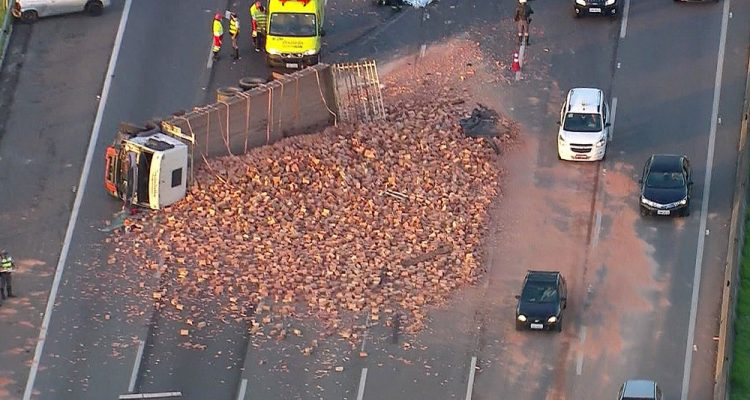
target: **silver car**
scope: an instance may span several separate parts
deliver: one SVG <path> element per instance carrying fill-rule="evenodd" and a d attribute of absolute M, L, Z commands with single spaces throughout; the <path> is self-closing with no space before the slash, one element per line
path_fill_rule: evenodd
<path fill-rule="evenodd" d="M 25 22 L 33 22 L 42 17 L 71 13 L 86 12 L 92 15 L 101 15 L 104 8 L 110 6 L 110 0 L 16 0 L 13 10 L 13 16 Z"/>
<path fill-rule="evenodd" d="M 627 380 L 621 387 L 619 391 L 618 400 L 663 400 L 661 389 L 656 382 L 648 380 Z"/>

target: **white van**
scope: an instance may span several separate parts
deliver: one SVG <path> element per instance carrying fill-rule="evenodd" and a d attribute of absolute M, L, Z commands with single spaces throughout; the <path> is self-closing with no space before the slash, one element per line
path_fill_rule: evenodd
<path fill-rule="evenodd" d="M 558 157 L 563 160 L 574 161 L 599 161 L 605 157 L 606 147 L 609 136 L 610 124 L 610 112 L 603 91 L 593 88 L 574 88 L 569 91 L 560 113 L 559 128 L 557 140 L 558 146 Z"/>
<path fill-rule="evenodd" d="M 22 21 L 27 23 L 36 21 L 38 18 L 69 13 L 86 12 L 92 15 L 97 16 L 102 14 L 104 8 L 110 6 L 110 0 L 16 0 L 12 11 L 14 16 Z"/>

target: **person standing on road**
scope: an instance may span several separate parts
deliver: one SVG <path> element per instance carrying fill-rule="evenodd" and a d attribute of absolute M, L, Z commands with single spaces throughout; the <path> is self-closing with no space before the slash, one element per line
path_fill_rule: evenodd
<path fill-rule="evenodd" d="M 223 35 L 222 15 L 217 12 L 214 17 L 213 26 L 213 45 L 212 49 L 214 62 L 219 59 L 219 53 L 222 47 Z"/>
<path fill-rule="evenodd" d="M 7 297 L 10 298 L 17 297 L 13 294 L 12 287 L 12 283 L 11 274 L 15 267 L 14 259 L 9 255 L 7 251 L 3 250 L 0 253 L 0 297 L 2 300 L 6 299 L 6 291 L 7 293 Z"/>
<path fill-rule="evenodd" d="M 529 33 L 529 26 L 531 22 L 531 15 L 534 13 L 531 7 L 527 4 L 527 0 L 518 0 L 518 5 L 515 13 L 514 20 L 517 24 L 518 36 L 518 41 L 519 45 L 525 41 L 526 46 L 530 44 Z"/>
<path fill-rule="evenodd" d="M 250 7 L 251 24 L 251 34 L 256 53 L 261 51 L 263 44 L 263 35 L 265 32 L 266 19 L 267 21 L 265 10 L 260 0 L 256 0 Z"/>
<path fill-rule="evenodd" d="M 239 60 L 239 49 L 238 45 L 239 25 L 239 21 L 236 13 L 232 11 L 230 15 L 229 26 L 229 30 L 232 42 L 232 46 L 234 51 L 234 60 Z"/>

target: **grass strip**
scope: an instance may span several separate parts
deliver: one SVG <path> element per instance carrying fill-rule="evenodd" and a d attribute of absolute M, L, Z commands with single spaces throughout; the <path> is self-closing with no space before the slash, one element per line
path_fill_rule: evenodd
<path fill-rule="evenodd" d="M 740 267 L 740 278 L 736 305 L 735 336 L 733 347 L 733 359 L 730 376 L 730 400 L 745 400 L 750 399 L 750 218 L 746 218 L 744 242 Z"/>

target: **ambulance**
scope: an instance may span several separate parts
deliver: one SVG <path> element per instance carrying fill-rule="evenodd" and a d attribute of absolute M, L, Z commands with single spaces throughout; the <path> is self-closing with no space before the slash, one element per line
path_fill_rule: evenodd
<path fill-rule="evenodd" d="M 301 69 L 319 63 L 322 43 L 322 37 L 326 34 L 323 28 L 325 0 L 269 0 L 265 42 L 266 60 L 268 65 L 273 68 Z"/>

